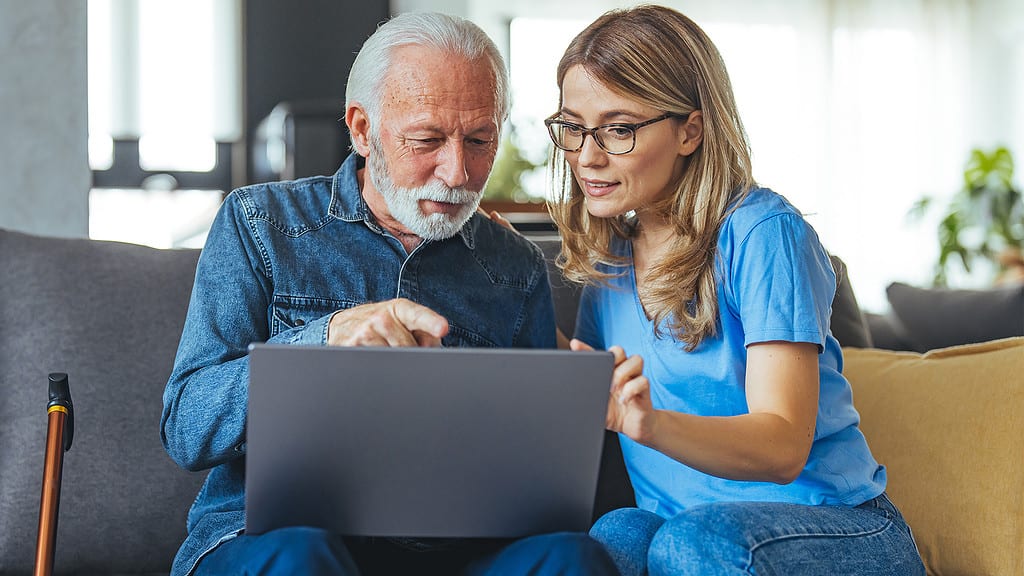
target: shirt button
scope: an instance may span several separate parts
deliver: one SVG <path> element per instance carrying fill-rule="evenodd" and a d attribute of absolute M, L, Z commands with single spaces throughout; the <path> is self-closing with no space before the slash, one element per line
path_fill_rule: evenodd
<path fill-rule="evenodd" d="M 295 322 L 295 326 L 303 326 L 305 323 L 306 322 L 302 319 L 296 319 Z"/>

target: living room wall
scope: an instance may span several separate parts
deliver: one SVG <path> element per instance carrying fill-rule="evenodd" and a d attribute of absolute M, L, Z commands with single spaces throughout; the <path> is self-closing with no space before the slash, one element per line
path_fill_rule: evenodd
<path fill-rule="evenodd" d="M 91 179 L 87 153 L 86 2 L 61 0 L 0 0 L 0 90 L 0 110 L 5 111 L 0 137 L 0 226 L 29 232 L 63 236 L 85 236 L 88 231 L 88 195 Z"/>

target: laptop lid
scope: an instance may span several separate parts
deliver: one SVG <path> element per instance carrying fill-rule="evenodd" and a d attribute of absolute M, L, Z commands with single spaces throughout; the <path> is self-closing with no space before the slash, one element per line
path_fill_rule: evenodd
<path fill-rule="evenodd" d="M 427 537 L 514 537 L 565 530 L 586 531 L 591 523 L 600 462 L 613 359 L 610 353 L 527 349 L 436 348 L 346 348 L 256 344 L 250 347 L 250 375 L 246 475 L 246 532 L 260 533 L 284 526 L 316 526 L 347 535 Z"/>

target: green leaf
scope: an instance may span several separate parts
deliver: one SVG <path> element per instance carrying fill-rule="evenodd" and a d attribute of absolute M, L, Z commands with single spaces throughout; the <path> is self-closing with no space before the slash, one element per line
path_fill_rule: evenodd
<path fill-rule="evenodd" d="M 1006 147 L 998 147 L 990 151 L 975 149 L 971 151 L 963 172 L 963 188 L 953 196 L 938 226 L 937 233 L 940 251 L 934 279 L 938 285 L 944 285 L 947 279 L 946 273 L 955 260 L 969 273 L 973 258 L 997 259 L 999 253 L 1009 247 L 1024 247 L 1024 204 L 1021 192 L 1013 183 L 1014 163 L 1012 155 Z M 980 241 L 969 246 L 964 238 L 967 230 L 972 232 L 981 231 Z M 921 215 L 928 205 L 920 201 L 911 208 L 911 213 Z"/>

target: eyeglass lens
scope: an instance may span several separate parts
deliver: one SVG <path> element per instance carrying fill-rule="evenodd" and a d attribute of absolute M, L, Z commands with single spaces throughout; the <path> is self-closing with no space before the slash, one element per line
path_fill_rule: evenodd
<path fill-rule="evenodd" d="M 575 151 L 581 148 L 586 135 L 590 134 L 601 148 L 612 154 L 619 154 L 631 151 L 634 145 L 635 132 L 630 127 L 618 125 L 606 126 L 588 130 L 573 124 L 556 121 L 549 125 L 551 135 L 555 144 L 564 150 Z"/>

